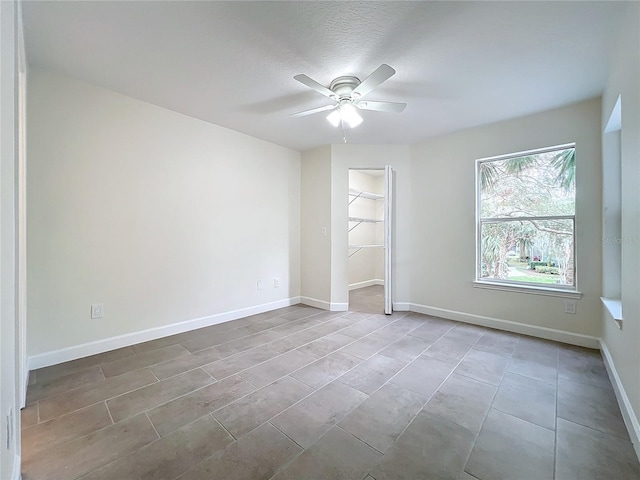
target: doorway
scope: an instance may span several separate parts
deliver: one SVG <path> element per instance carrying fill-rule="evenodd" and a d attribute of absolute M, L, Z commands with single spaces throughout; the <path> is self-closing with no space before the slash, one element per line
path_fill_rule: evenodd
<path fill-rule="evenodd" d="M 348 261 L 349 309 L 370 313 L 392 313 L 391 284 L 391 231 L 392 171 L 390 167 L 380 168 L 349 169 L 348 243 L 349 247 Z"/>

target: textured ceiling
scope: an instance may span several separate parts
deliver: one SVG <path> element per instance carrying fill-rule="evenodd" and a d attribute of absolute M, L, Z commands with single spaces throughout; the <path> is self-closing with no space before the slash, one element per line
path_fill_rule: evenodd
<path fill-rule="evenodd" d="M 272 142 L 300 150 L 342 141 L 342 133 L 325 120 L 326 113 L 292 119 L 289 114 L 327 104 L 326 99 L 293 79 L 295 74 L 304 73 L 326 86 L 336 76 L 353 75 L 363 79 L 383 62 L 393 66 L 398 73 L 366 97 L 370 99 L 409 103 L 403 114 L 363 111 L 364 124 L 346 133 L 348 143 L 378 143 L 412 144 L 432 136 L 549 109 L 600 95 L 607 77 L 608 64 L 627 5 L 623 2 L 247 2 L 166 1 L 162 2 L 29 1 L 22 3 L 28 64 L 51 68 L 115 91 Z"/>

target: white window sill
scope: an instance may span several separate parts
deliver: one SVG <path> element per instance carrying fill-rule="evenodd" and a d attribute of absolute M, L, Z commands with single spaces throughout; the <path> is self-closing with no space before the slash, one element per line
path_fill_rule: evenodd
<path fill-rule="evenodd" d="M 515 292 L 519 293 L 539 295 L 557 297 L 575 299 L 579 299 L 582 297 L 582 293 L 574 290 L 566 290 L 550 288 L 541 286 L 523 285 L 504 283 L 483 281 L 477 280 L 472 282 L 475 288 L 481 288 L 493 290 L 497 290 Z"/>
<path fill-rule="evenodd" d="M 622 324 L 623 320 L 622 313 L 622 304 L 621 299 L 617 299 L 611 298 L 601 297 L 601 300 L 607 310 L 617 324 L 618 328 L 622 329 Z"/>

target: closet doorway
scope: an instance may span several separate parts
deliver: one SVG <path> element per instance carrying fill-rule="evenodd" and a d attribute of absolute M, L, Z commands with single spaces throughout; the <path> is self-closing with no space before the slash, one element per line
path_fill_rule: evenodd
<path fill-rule="evenodd" d="M 389 165 L 382 168 L 367 168 L 349 169 L 348 243 L 349 243 L 348 265 L 349 285 L 349 309 L 372 313 L 392 314 L 391 258 L 392 196 L 392 170 Z"/>

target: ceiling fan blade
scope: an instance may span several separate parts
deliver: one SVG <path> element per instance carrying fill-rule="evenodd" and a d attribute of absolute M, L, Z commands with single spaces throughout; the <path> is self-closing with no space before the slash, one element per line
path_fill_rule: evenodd
<path fill-rule="evenodd" d="M 368 93 L 395 74 L 396 72 L 393 68 L 386 64 L 383 64 L 378 68 L 355 88 L 353 92 L 358 98 L 364 97 Z"/>
<path fill-rule="evenodd" d="M 300 74 L 295 76 L 294 75 L 294 79 L 302 83 L 308 87 L 329 98 L 337 99 L 337 95 L 333 92 L 316 81 L 304 74 Z"/>
<path fill-rule="evenodd" d="M 337 105 L 325 105 L 327 106 L 320 107 L 313 109 L 307 110 L 300 112 L 292 114 L 291 113 L 291 117 L 299 117 L 321 112 L 333 109 L 337 107 Z"/>
<path fill-rule="evenodd" d="M 406 108 L 407 104 L 405 103 L 388 102 L 370 101 L 363 101 L 355 104 L 359 109 L 376 111 L 387 112 L 402 112 Z"/>

